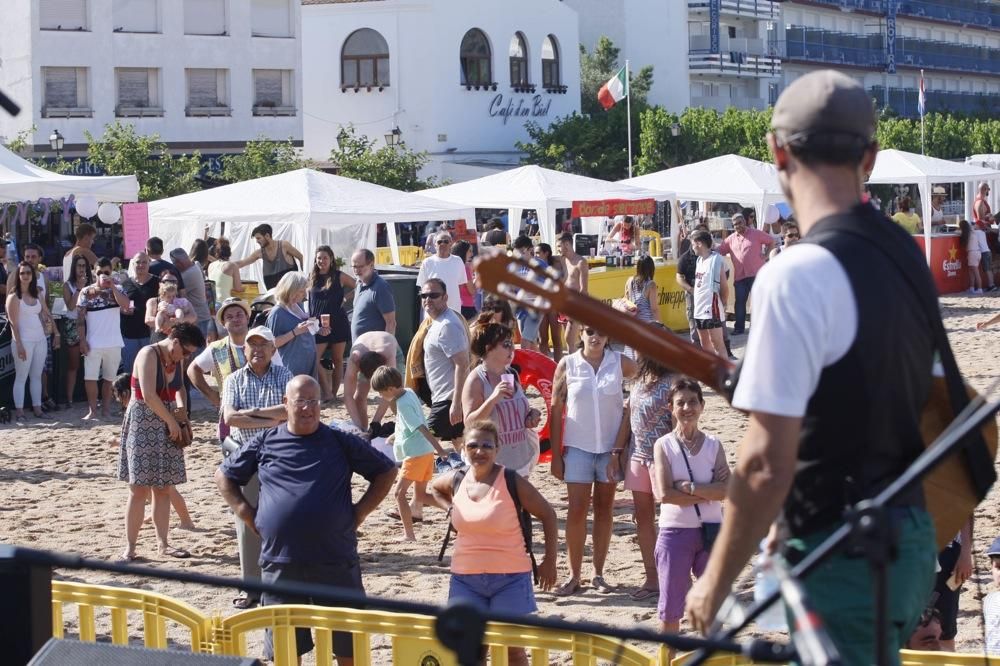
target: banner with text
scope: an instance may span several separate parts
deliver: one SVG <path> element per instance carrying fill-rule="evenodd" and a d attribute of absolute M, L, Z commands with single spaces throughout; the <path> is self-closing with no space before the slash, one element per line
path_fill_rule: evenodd
<path fill-rule="evenodd" d="M 595 217 L 600 216 L 611 217 L 619 215 L 632 215 L 653 214 L 656 210 L 656 203 L 654 199 L 642 199 L 638 200 L 608 200 L 586 201 L 574 201 L 572 205 L 572 217 Z"/>
<path fill-rule="evenodd" d="M 138 252 L 143 251 L 150 234 L 148 215 L 148 203 L 127 203 L 122 206 L 124 245 L 125 258 L 130 259 Z"/>

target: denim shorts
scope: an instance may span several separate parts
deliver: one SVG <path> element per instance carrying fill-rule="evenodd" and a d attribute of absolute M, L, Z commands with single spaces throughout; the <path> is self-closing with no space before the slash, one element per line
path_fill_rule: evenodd
<path fill-rule="evenodd" d="M 611 459 L 611 452 L 596 454 L 575 447 L 567 446 L 563 449 L 564 473 L 564 481 L 568 483 L 583 483 L 590 484 L 595 482 L 610 483 L 611 481 L 607 476 L 607 467 Z"/>
<path fill-rule="evenodd" d="M 452 574 L 450 584 L 448 601 L 467 601 L 486 610 L 523 614 L 534 613 L 537 609 L 533 590 L 532 575 L 530 571 L 522 573 L 498 574 Z"/>
<path fill-rule="evenodd" d="M 542 318 L 536 314 L 526 313 L 519 313 L 517 318 L 521 339 L 530 342 L 538 342 L 539 338 L 539 334 Z"/>

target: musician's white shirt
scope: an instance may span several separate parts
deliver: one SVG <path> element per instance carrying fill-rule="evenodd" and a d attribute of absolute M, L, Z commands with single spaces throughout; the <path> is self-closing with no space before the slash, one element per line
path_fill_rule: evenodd
<path fill-rule="evenodd" d="M 800 243 L 786 249 L 763 267 L 757 276 L 751 292 L 752 321 L 739 382 L 734 395 L 733 405 L 742 410 L 792 417 L 804 417 L 808 402 L 817 387 L 823 369 L 839 361 L 849 350 L 857 334 L 857 304 L 846 272 L 831 252 L 813 243 Z"/>

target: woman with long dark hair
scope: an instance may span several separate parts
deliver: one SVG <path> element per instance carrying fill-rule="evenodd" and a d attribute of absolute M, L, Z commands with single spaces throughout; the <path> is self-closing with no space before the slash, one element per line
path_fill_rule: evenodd
<path fill-rule="evenodd" d="M 658 289 L 655 280 L 655 265 L 652 257 L 645 255 L 638 260 L 635 265 L 635 275 L 629 278 L 625 287 L 625 297 L 634 309 L 631 313 L 641 321 L 649 323 L 660 321 Z M 633 359 L 637 356 L 632 348 L 625 347 L 625 354 Z"/>
<path fill-rule="evenodd" d="M 344 349 L 350 337 L 350 324 L 343 306 L 345 299 L 357 286 L 354 278 L 339 270 L 333 250 L 325 245 L 317 248 L 313 267 L 309 277 L 308 303 L 310 316 L 320 318 L 321 330 L 315 335 L 316 349 L 316 372 L 321 388 L 321 399 L 325 401 L 335 399 L 343 377 Z M 333 369 L 328 371 L 321 363 L 328 348 L 331 352 Z"/>
<path fill-rule="evenodd" d="M 215 248 L 216 254 L 216 260 L 209 264 L 207 272 L 209 278 L 215 285 L 215 296 L 217 300 L 216 307 L 235 293 L 239 294 L 245 291 L 239 272 L 239 268 L 231 259 L 232 251 L 228 241 L 223 238 L 218 238 Z"/>
<path fill-rule="evenodd" d="M 77 327 L 78 313 L 77 306 L 80 294 L 83 289 L 94 282 L 94 276 L 90 263 L 84 255 L 78 254 L 72 257 L 67 276 L 63 284 L 63 298 L 67 310 L 64 316 L 64 330 L 65 338 L 63 342 L 67 350 L 67 364 L 65 376 L 66 396 L 64 408 L 72 407 L 81 357 L 79 348 L 80 338 Z"/>
<path fill-rule="evenodd" d="M 467 321 L 471 321 L 475 319 L 478 313 L 476 306 L 476 288 L 474 283 L 472 267 L 473 249 L 471 244 L 466 241 L 455 241 L 452 247 L 452 255 L 461 258 L 465 265 L 466 277 L 466 283 L 460 285 L 459 289 L 461 301 L 461 314 Z"/>
<path fill-rule="evenodd" d="M 15 375 L 13 393 L 16 420 L 19 425 L 25 423 L 24 404 L 25 384 L 29 384 L 34 416 L 40 419 L 51 419 L 42 409 L 42 377 L 47 351 L 46 324 L 53 330 L 53 348 L 58 349 L 60 342 L 60 337 L 46 304 L 38 289 L 37 275 L 33 266 L 28 261 L 21 261 L 18 265 L 14 288 L 6 300 L 6 310 L 11 329 L 14 346 L 14 359 Z"/>

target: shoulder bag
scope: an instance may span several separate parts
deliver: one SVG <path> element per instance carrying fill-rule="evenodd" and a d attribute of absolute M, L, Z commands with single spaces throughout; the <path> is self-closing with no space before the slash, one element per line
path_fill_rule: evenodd
<path fill-rule="evenodd" d="M 721 522 L 705 522 L 702 518 L 698 504 L 696 502 L 693 506 L 701 524 L 705 551 L 710 552 L 714 543 L 718 536 L 721 526 Z M 690 480 L 694 484 L 693 475 L 686 452 L 686 447 L 676 436 L 675 439 L 681 451 Z"/>

